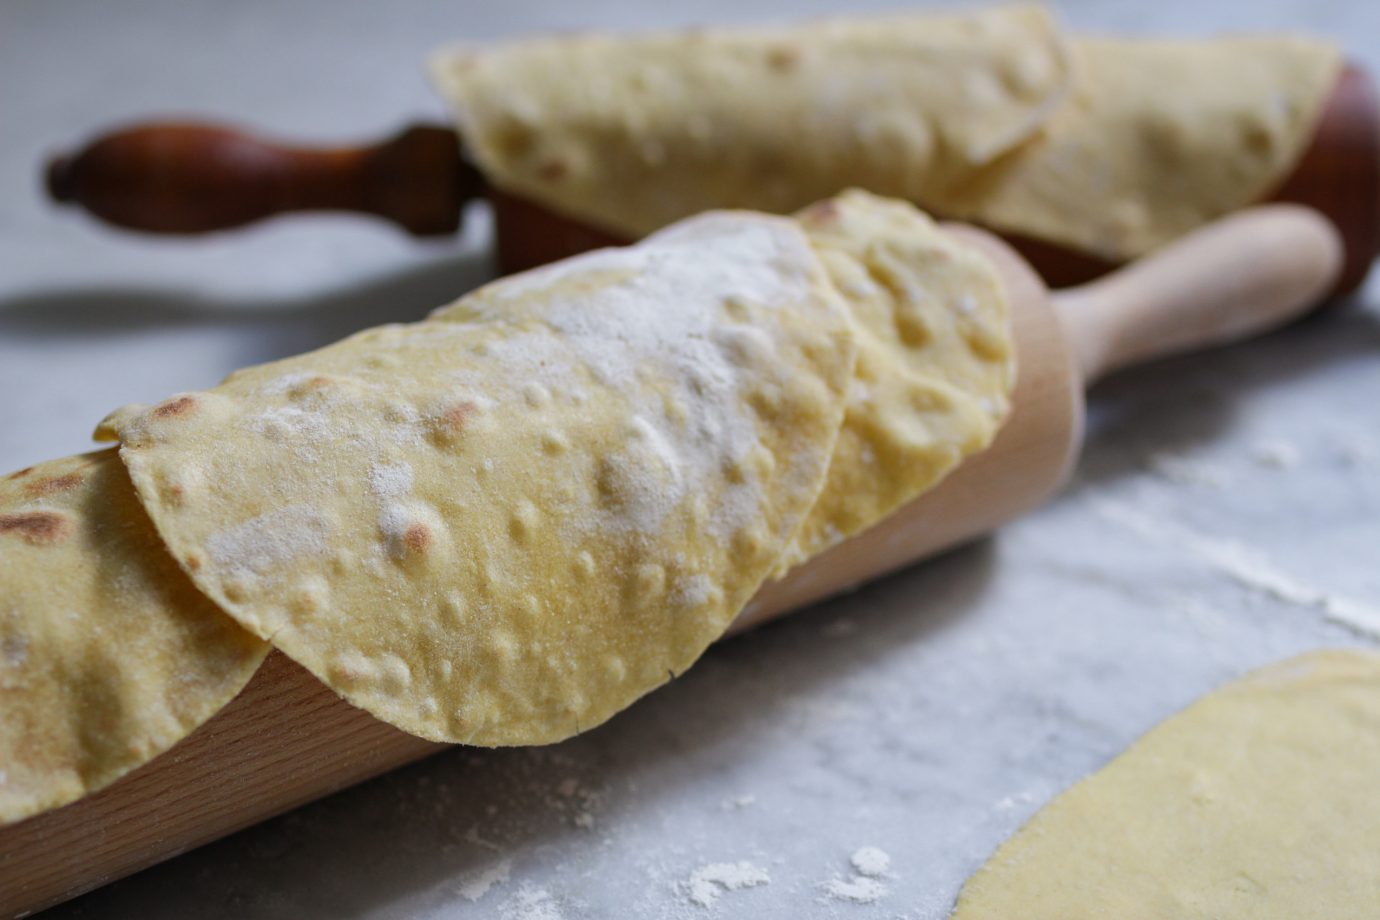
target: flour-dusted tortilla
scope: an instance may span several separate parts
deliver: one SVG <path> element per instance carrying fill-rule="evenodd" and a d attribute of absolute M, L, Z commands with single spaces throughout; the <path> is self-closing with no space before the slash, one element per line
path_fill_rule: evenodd
<path fill-rule="evenodd" d="M 794 217 L 847 307 L 859 349 L 843 425 L 835 446 L 824 488 L 776 570 L 777 575 L 876 523 L 935 485 L 967 457 L 987 447 L 1007 415 L 1016 366 L 1008 303 L 999 275 L 986 258 L 946 235 L 930 218 L 908 203 L 853 190 L 810 207 Z M 448 309 L 444 315 L 480 319 L 502 316 L 539 316 L 545 305 L 538 301 L 494 300 L 482 292 Z"/>
<path fill-rule="evenodd" d="M 854 185 L 926 205 L 935 190 L 957 183 L 1031 137 L 1069 91 L 1072 75 L 1068 50 L 1049 14 L 1039 6 L 1017 5 L 968 12 L 911 14 L 814 22 L 794 27 L 702 30 L 635 36 L 584 34 L 534 38 L 497 46 L 456 48 L 435 56 L 431 69 L 435 83 L 452 105 L 471 155 L 495 185 L 606 230 L 634 238 L 706 208 L 749 208 L 785 214 Z"/>
<path fill-rule="evenodd" d="M 691 219 L 628 249 L 602 251 L 492 284 L 425 322 L 370 330 L 315 353 L 235 373 L 216 389 L 119 411 L 97 433 L 118 436 L 136 488 L 168 547 L 197 585 L 247 628 L 266 638 L 352 702 L 406 731 L 436 740 L 491 744 L 548 743 L 592 727 L 690 665 L 723 630 L 773 568 L 819 494 L 842 419 L 857 348 L 847 312 L 798 226 L 784 218 L 722 212 Z"/>
<path fill-rule="evenodd" d="M 952 920 L 1162 920 L 1166 918 L 1214 918 L 1218 920 L 1287 920 L 1376 916 L 1380 906 L 1380 801 L 1374 789 L 1380 770 L 1380 652 L 1352 650 L 1311 653 L 1261 670 L 1215 692 L 1158 726 L 1105 768 L 1065 792 L 1036 815 L 969 880 L 957 902 Z"/>
<path fill-rule="evenodd" d="M 1117 260 L 1138 256 L 1222 215 L 1263 199 L 1286 179 L 1306 149 L 1341 68 L 1341 56 L 1334 46 L 1320 41 L 1288 37 L 1241 37 L 1203 40 L 1079 39 L 1074 45 L 1081 73 L 1077 89 L 1048 123 L 1039 138 L 986 169 L 971 182 L 937 188 L 928 203 L 940 212 Z"/>
<path fill-rule="evenodd" d="M 265 656 L 268 646 L 239 627 L 194 588 L 159 540 L 114 449 L 40 464 L 0 479 L 0 826 L 70 802 L 109 783 L 168 749 L 203 723 L 243 688 Z"/>
<path fill-rule="evenodd" d="M 782 565 L 794 565 L 873 525 L 935 485 L 967 457 L 987 447 L 1008 414 L 1015 375 L 1015 358 L 1006 293 L 995 270 L 985 257 L 947 236 L 932 220 L 909 204 L 852 191 L 802 212 L 796 217 L 849 307 L 858 341 L 858 358 L 843 427 L 835 447 L 826 484 Z"/>

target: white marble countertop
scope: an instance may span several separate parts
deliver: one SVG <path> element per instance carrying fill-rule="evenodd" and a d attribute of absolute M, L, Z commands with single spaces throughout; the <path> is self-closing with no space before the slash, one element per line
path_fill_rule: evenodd
<path fill-rule="evenodd" d="M 1335 619 L 1380 614 L 1380 288 L 1373 283 L 1358 304 L 1242 347 L 1124 374 L 1096 390 L 1081 472 L 1059 500 L 987 540 L 711 650 L 692 671 L 599 729 L 554 748 L 494 751 L 455 750 L 201 849 L 52 911 L 52 917 L 249 918 L 341 917 L 869 917 L 942 918 L 965 877 L 1036 808 L 1178 707 L 1244 670 L 1313 647 L 1369 641 Z M 482 214 L 460 241 L 420 243 L 368 220 L 302 218 L 199 241 L 158 241 L 113 232 L 42 202 L 35 177 L 43 155 L 113 121 L 157 114 L 215 114 L 300 138 L 344 139 L 379 134 L 417 116 L 442 117 L 418 64 L 436 43 L 537 29 L 768 18 L 828 11 L 829 2 L 701 1 L 693 17 L 674 8 L 616 0 L 566 4 L 511 0 L 501 4 L 140 0 L 115 5 L 68 1 L 0 5 L 0 470 L 87 449 L 89 429 L 112 406 L 212 384 L 232 368 L 313 348 L 367 324 L 416 318 L 488 276 Z M 1379 73 L 1380 5 L 1310 0 L 1132 3 L 1062 3 L 1065 18 L 1078 27 L 1186 32 L 1291 26 L 1332 35 Z M 892 867 L 876 886 L 855 885 L 849 856 L 866 845 L 888 852 Z M 741 861 L 769 882 L 730 890 L 707 879 Z"/>

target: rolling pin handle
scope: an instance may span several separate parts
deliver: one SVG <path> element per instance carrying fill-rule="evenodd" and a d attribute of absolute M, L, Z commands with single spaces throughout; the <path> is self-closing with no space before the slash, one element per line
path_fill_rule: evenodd
<path fill-rule="evenodd" d="M 483 191 L 482 177 L 461 158 L 458 138 L 450 127 L 422 124 L 410 126 L 394 137 L 374 144 L 332 148 L 295 147 L 265 140 L 230 127 L 186 122 L 161 122 L 133 126 L 104 135 L 77 152 L 54 155 L 46 166 L 43 184 L 54 202 L 79 206 L 108 223 L 130 229 L 163 234 L 196 234 L 230 229 L 289 212 L 332 210 L 381 216 L 417 236 L 452 234 L 458 230 L 464 205 Z"/>
<path fill-rule="evenodd" d="M 1054 301 L 1086 385 L 1118 369 L 1150 360 L 1236 342 L 1278 328 L 1308 313 L 1333 290 L 1345 259 L 1343 239 L 1332 222 L 1315 210 L 1296 204 L 1272 204 L 1246 209 L 1205 226 L 1098 281 L 1055 293 Z"/>

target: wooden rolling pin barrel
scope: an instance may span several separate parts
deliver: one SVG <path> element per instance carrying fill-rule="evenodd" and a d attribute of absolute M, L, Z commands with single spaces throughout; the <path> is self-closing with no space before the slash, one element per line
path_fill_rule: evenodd
<path fill-rule="evenodd" d="M 79 205 L 112 224 L 153 233 L 190 234 L 224 230 L 285 213 L 304 211 L 349 211 L 384 217 L 419 237 L 456 233 L 466 203 L 486 196 L 494 208 L 499 268 L 507 274 L 600 246 L 629 242 L 497 189 L 462 157 L 462 141 L 450 126 L 416 125 L 381 143 L 353 147 L 310 148 L 270 142 L 230 128 L 187 122 L 164 122 L 128 128 L 96 140 L 79 153 L 54 157 L 47 169 L 47 187 L 54 200 Z M 1267 197 L 1272 201 L 1301 203 L 1322 212 L 1336 225 L 1345 243 L 1346 259 L 1336 290 L 1341 294 L 1358 288 L 1380 248 L 1380 102 L 1369 76 L 1354 64 L 1344 67 L 1319 119 L 1314 136 L 1290 176 Z M 1115 267 L 1102 259 L 1032 239 L 1007 235 L 1007 239 L 1053 287 L 1083 283 Z"/>
<path fill-rule="evenodd" d="M 1104 279 L 1050 296 L 1043 282 L 1011 247 L 983 231 L 955 224 L 948 229 L 988 254 L 1000 272 L 1011 302 L 1019 369 L 1012 414 L 989 449 L 971 458 L 933 490 L 874 527 L 840 544 L 762 589 L 731 628 L 733 632 L 822 599 L 989 531 L 1047 498 L 1063 481 L 1081 445 L 1083 387 L 1113 369 L 1169 354 L 1230 342 L 1285 324 L 1310 309 L 1334 286 L 1344 258 L 1339 235 L 1329 222 L 1308 208 L 1274 204 L 1227 217 Z M 169 751 L 92 796 L 0 829 L 0 917 L 39 909 L 438 750 L 439 746 L 404 733 L 349 705 L 279 652 L 274 652 L 242 693 L 211 720 Z"/>

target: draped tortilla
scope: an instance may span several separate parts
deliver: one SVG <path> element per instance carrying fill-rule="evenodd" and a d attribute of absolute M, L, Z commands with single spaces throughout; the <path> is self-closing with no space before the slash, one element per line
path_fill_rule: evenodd
<path fill-rule="evenodd" d="M 1007 297 L 999 277 L 986 258 L 948 237 L 925 215 L 906 203 L 852 191 L 803 211 L 797 218 L 849 308 L 858 342 L 858 358 L 846 413 L 824 488 L 784 560 L 783 567 L 798 564 L 874 524 L 934 486 L 967 457 L 987 447 L 1008 414 L 1016 368 Z"/>
<path fill-rule="evenodd" d="M 962 13 L 931 13 L 820 21 L 793 27 L 701 30 L 636 36 L 583 34 L 526 39 L 492 47 L 463 47 L 439 53 L 431 63 L 432 79 L 452 105 L 471 154 L 494 184 L 606 230 L 635 238 L 680 218 L 710 208 L 749 208 L 785 214 L 854 185 L 925 204 L 935 189 L 955 184 L 1032 136 L 1070 89 L 1072 75 L 1067 47 L 1046 10 L 1023 4 Z"/>
<path fill-rule="evenodd" d="M 1380 902 L 1380 866 L 1375 856 L 1380 834 L 1380 807 L 1373 787 L 1380 770 L 1380 654 L 1369 650 L 1313 652 L 1263 669 L 1210 694 L 1151 731 L 1106 767 L 1069 789 L 1040 811 L 966 883 L 951 920 L 1086 920 L 1114 917 L 1124 920 L 1157 920 L 1168 917 L 1211 917 L 1220 920 L 1294 920 L 1301 917 L 1373 917 Z"/>
<path fill-rule="evenodd" d="M 0 731 L 0 825 L 73 801 L 110 783 L 171 747 L 209 718 L 244 687 L 264 657 L 269 646 L 244 631 L 196 590 L 160 542 L 114 450 L 47 462 L 0 479 Z"/>
<path fill-rule="evenodd" d="M 1067 40 L 1041 7 L 1009 6 L 971 12 L 831 20 L 789 28 L 696 30 L 673 34 L 559 36 L 441 52 L 431 62 L 433 81 L 451 105 L 470 154 L 494 185 L 597 228 L 634 238 L 701 209 L 736 206 L 786 214 L 852 186 L 914 202 L 926 209 L 1116 260 L 1136 257 L 1231 210 L 1259 201 L 1285 180 L 1306 148 L 1341 68 L 1340 53 L 1329 43 L 1297 37 L 1266 36 L 1166 41 L 1100 38 Z"/>
<path fill-rule="evenodd" d="M 712 214 L 686 221 L 633 248 L 603 251 L 492 284 L 426 322 L 372 329 L 317 352 L 236 373 L 213 390 L 117 411 L 97 433 L 117 437 L 138 493 L 174 556 L 201 589 L 248 629 L 266 638 L 352 702 L 404 730 L 432 739 L 497 745 L 551 742 L 592 727 L 690 665 L 731 620 L 775 565 L 820 491 L 843 413 L 856 350 L 848 314 L 798 227 L 787 219 L 745 214 Z"/>
<path fill-rule="evenodd" d="M 858 352 L 845 415 L 821 492 L 775 571 L 777 575 L 876 523 L 932 487 L 967 457 L 987 447 L 1007 415 L 1016 368 L 1007 298 L 998 275 L 987 259 L 946 235 L 928 216 L 907 203 L 852 190 L 806 209 L 794 217 L 847 308 Z M 451 318 L 539 317 L 545 305 L 508 299 L 498 306 L 483 290 L 441 312 Z"/>
<path fill-rule="evenodd" d="M 969 183 L 935 188 L 929 203 L 944 213 L 1117 260 L 1140 255 L 1218 217 L 1266 198 L 1291 172 L 1307 146 L 1340 71 L 1341 58 L 1334 46 L 1311 39 L 1264 36 L 1174 41 L 1086 38 L 1075 41 L 1074 50 L 1083 75 L 1075 92 L 1031 143 L 986 169 Z"/>

